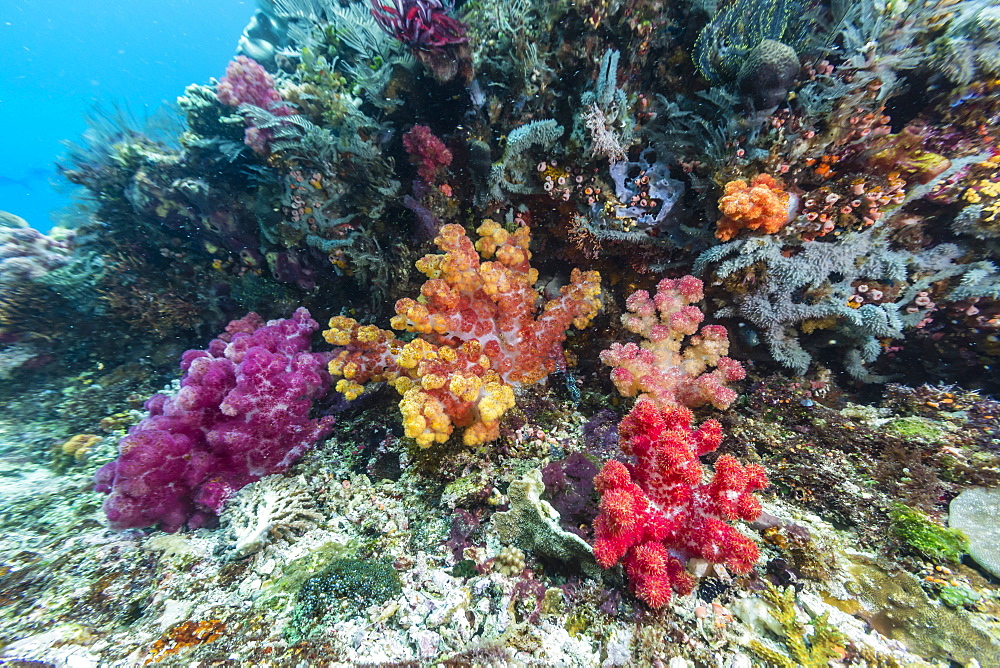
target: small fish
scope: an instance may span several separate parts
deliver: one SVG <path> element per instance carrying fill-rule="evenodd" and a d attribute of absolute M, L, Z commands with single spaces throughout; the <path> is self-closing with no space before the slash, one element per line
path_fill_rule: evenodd
<path fill-rule="evenodd" d="M 36 184 L 43 181 L 47 181 L 52 174 L 50 169 L 38 167 L 27 169 L 25 175 L 20 178 L 16 178 L 0 175 L 0 186 L 18 186 L 29 190 L 33 190 Z"/>

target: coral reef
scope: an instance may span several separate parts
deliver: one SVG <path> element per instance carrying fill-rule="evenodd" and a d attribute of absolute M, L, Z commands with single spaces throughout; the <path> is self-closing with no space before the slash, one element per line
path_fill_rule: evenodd
<path fill-rule="evenodd" d="M 1000 91 L 996 3 L 602 0 L 261 0 L 224 74 L 186 87 L 168 116 L 139 125 L 120 112 L 96 113 L 60 165 L 60 176 L 78 189 L 75 205 L 44 235 L 16 216 L 0 213 L 0 661 L 14 665 L 288 665 L 805 666 L 1000 665 L 996 492 L 1000 487 L 1000 177 Z"/>

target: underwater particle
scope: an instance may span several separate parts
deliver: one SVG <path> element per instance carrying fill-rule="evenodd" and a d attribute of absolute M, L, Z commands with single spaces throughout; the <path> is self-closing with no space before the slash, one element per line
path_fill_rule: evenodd
<path fill-rule="evenodd" d="M 893 533 L 911 549 L 931 560 L 946 560 L 956 562 L 967 552 L 969 545 L 968 541 L 960 531 L 943 527 L 936 523 L 928 516 L 918 510 L 896 503 L 889 510 Z"/>
<path fill-rule="evenodd" d="M 968 539 L 968 554 L 981 566 L 994 575 L 1000 577 L 1000 527 L 996 520 L 1000 510 L 1000 489 L 992 488 L 972 488 L 964 491 L 951 501 L 949 509 L 949 526 L 964 533 Z"/>

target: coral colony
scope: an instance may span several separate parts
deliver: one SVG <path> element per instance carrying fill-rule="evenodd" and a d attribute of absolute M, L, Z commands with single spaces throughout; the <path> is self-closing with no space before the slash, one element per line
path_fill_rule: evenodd
<path fill-rule="evenodd" d="M 985 1 L 901 3 L 740 0 L 720 4 L 653 0 L 579 1 L 302 0 L 261 3 L 221 79 L 189 86 L 177 102 L 184 129 L 166 134 L 114 121 L 96 122 L 60 167 L 81 190 L 81 207 L 48 236 L 0 212 L 0 398 L 17 419 L 0 414 L 0 450 L 31 469 L 39 491 L 1 501 L 0 581 L 2 658 L 48 665 L 240 664 L 674 666 L 725 665 L 1000 665 L 995 616 L 1000 565 L 992 523 L 998 506 L 1000 313 L 1000 9 Z"/>
<path fill-rule="evenodd" d="M 181 389 L 174 398 L 157 393 L 144 404 L 150 414 L 121 440 L 119 458 L 103 467 L 96 474 L 97 490 L 110 494 L 103 506 L 111 526 L 119 529 L 159 524 L 165 531 L 175 531 L 186 523 L 190 528 L 204 525 L 234 492 L 263 476 L 286 471 L 314 442 L 328 432 L 332 418 L 313 420 L 308 417 L 312 402 L 329 388 L 330 379 L 324 368 L 329 354 L 309 352 L 309 336 L 319 326 L 302 307 L 289 319 L 264 323 L 255 312 L 228 325 L 224 334 L 210 343 L 207 351 L 190 350 L 183 355 Z"/>

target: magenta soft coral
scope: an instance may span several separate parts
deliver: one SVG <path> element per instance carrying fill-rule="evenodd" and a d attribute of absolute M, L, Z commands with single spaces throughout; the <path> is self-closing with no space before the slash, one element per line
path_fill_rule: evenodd
<path fill-rule="evenodd" d="M 182 355 L 182 388 L 174 398 L 156 394 L 145 403 L 150 415 L 134 427 L 119 445 L 119 458 L 101 468 L 96 475 L 96 490 L 110 494 L 103 505 L 111 528 L 120 529 L 157 525 L 171 533 L 186 524 L 191 528 L 207 525 L 232 493 L 266 475 L 283 472 L 331 428 L 332 418 L 309 419 L 312 402 L 327 392 L 331 380 L 325 368 L 331 355 L 310 352 L 310 336 L 319 326 L 302 307 L 290 318 L 265 323 L 254 313 L 231 323 L 224 334 L 211 342 L 207 351 L 191 350 Z"/>
<path fill-rule="evenodd" d="M 402 141 L 411 161 L 417 169 L 420 177 L 427 186 L 433 185 L 440 170 L 446 169 L 452 163 L 452 153 L 438 137 L 434 135 L 429 127 L 417 124 L 409 131 L 403 135 Z"/>
<path fill-rule="evenodd" d="M 595 558 L 602 567 L 609 568 L 620 562 L 625 566 L 633 592 L 653 608 L 663 607 L 670 599 L 672 590 L 686 595 L 693 589 L 696 580 L 684 570 L 687 559 L 696 558 L 724 565 L 737 574 L 747 573 L 760 556 L 756 544 L 727 523 L 735 519 L 754 520 L 760 515 L 760 506 L 753 493 L 769 484 L 762 468 L 756 465 L 744 466 L 726 454 L 716 461 L 714 478 L 704 483 L 699 457 L 716 449 L 723 438 L 721 425 L 712 419 L 692 430 L 690 411 L 682 406 L 663 410 L 650 400 L 640 400 L 619 426 L 623 453 L 636 458 L 633 465 L 610 460 L 594 480 L 601 497 L 600 513 L 595 521 Z"/>

